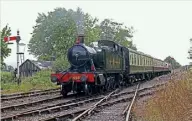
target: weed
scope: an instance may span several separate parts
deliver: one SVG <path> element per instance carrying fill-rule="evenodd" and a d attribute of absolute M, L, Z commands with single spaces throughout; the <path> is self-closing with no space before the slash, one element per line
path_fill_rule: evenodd
<path fill-rule="evenodd" d="M 191 109 L 192 111 L 192 103 L 191 105 L 192 99 L 192 72 L 183 72 L 179 77 L 175 75 L 174 76 L 171 81 L 169 81 L 163 90 L 159 91 L 157 91 L 153 97 L 147 100 L 144 104 L 145 105 L 140 107 L 140 108 L 142 111 L 142 115 L 139 116 L 141 116 L 143 120 L 150 121 L 180 121 L 189 120 L 190 115 L 189 113 Z M 134 111 L 136 114 L 137 116 L 139 108 L 138 107 L 134 109 Z"/>
<path fill-rule="evenodd" d="M 51 71 L 47 70 L 43 70 L 43 71 L 38 72 L 31 77 L 26 77 L 21 79 L 22 81 L 20 85 L 17 85 L 17 83 L 13 81 L 1 81 L 1 89 L 2 89 L 1 93 L 4 94 L 20 92 L 26 92 L 34 90 L 41 90 L 53 88 L 57 88 L 58 86 L 54 83 L 51 82 L 50 77 Z M 7 79 L 12 78 L 8 76 Z M 6 74 L 8 75 L 7 72 Z"/>

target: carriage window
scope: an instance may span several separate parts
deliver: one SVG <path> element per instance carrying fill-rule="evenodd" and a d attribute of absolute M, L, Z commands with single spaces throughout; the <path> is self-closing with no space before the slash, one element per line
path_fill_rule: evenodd
<path fill-rule="evenodd" d="M 145 63 L 146 57 L 144 57 L 144 66 L 146 65 L 146 61 Z"/>
<path fill-rule="evenodd" d="M 149 66 L 151 66 L 151 59 L 149 57 Z"/>
<path fill-rule="evenodd" d="M 131 63 L 133 66 L 133 54 L 131 54 Z"/>
<path fill-rule="evenodd" d="M 143 66 L 145 66 L 145 57 L 143 55 Z"/>
<path fill-rule="evenodd" d="M 139 62 L 138 55 L 136 53 L 136 58 L 137 62 L 136 60 L 136 65 L 138 65 L 138 60 Z"/>
<path fill-rule="evenodd" d="M 142 56 L 140 56 L 140 65 L 142 65 Z"/>
<path fill-rule="evenodd" d="M 135 61 L 137 61 L 136 56 L 136 54 L 134 54 L 134 64 L 135 66 L 137 62 Z"/>
<path fill-rule="evenodd" d="M 140 55 L 138 55 L 138 65 L 140 65 Z"/>
<path fill-rule="evenodd" d="M 139 55 L 137 55 L 137 65 L 139 65 Z"/>

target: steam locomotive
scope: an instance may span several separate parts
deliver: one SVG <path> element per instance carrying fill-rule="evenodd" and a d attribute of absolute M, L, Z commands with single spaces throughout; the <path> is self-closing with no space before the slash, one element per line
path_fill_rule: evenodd
<path fill-rule="evenodd" d="M 51 74 L 51 81 L 55 83 L 56 81 L 58 85 L 61 85 L 61 94 L 65 97 L 69 92 L 73 91 L 74 93 L 78 93 L 83 92 L 87 95 L 91 95 L 93 93 L 101 92 L 105 91 L 112 90 L 121 86 L 131 84 L 137 81 L 145 80 L 149 80 L 157 76 L 163 75 L 171 72 L 170 64 L 167 63 L 159 59 L 157 59 L 151 56 L 138 51 L 136 51 L 118 44 L 113 41 L 107 40 L 100 40 L 96 42 L 93 42 L 88 46 L 84 44 L 84 35 L 79 35 L 76 42 L 68 51 L 68 60 L 70 64 L 70 68 L 64 71 L 59 73 L 55 73 Z"/>

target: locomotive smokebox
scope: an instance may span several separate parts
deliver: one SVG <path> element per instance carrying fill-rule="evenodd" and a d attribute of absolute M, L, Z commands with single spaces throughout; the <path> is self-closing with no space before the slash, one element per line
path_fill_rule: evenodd
<path fill-rule="evenodd" d="M 83 43 L 84 43 L 84 35 L 80 34 L 82 35 L 78 35 L 77 37 L 76 44 Z"/>

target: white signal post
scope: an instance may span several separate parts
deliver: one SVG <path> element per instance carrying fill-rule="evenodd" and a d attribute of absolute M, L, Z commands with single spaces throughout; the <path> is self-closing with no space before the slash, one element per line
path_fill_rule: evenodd
<path fill-rule="evenodd" d="M 19 71 L 20 73 L 19 68 L 19 40 L 20 42 L 19 30 L 17 30 L 17 37 L 16 41 L 17 45 L 16 46 L 17 50 L 16 55 L 17 53 L 17 81 L 19 85 L 20 82 L 20 75 Z"/>

